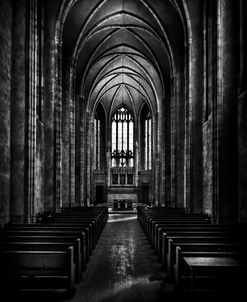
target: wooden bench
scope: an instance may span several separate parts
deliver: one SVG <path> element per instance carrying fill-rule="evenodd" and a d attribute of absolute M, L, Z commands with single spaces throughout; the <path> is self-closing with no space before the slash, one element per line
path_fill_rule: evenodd
<path fill-rule="evenodd" d="M 75 229 L 83 231 L 86 233 L 86 237 L 88 237 L 88 243 L 92 251 L 93 247 L 96 243 L 96 236 L 94 228 L 93 230 L 93 225 L 90 223 L 80 222 L 68 222 L 64 221 L 64 222 L 45 223 L 25 224 L 10 224 L 5 226 L 5 229 L 18 229 L 16 230 L 25 229 L 29 229 L 34 228 L 39 229 L 37 228 L 44 229 L 55 229 L 53 228 L 62 229 L 73 230 Z"/>
<path fill-rule="evenodd" d="M 21 250 L 17 251 L 9 250 L 0 251 L 0 262 L 1 270 L 0 274 L 1 286 L 4 291 L 18 291 L 49 290 L 47 291 L 64 289 L 70 295 L 74 294 L 75 284 L 75 268 L 73 258 L 73 247 L 69 247 L 66 251 L 31 251 Z"/>
<path fill-rule="evenodd" d="M 48 212 L 43 215 L 38 215 L 36 220 L 41 223 L 31 224 L 9 224 L 0 230 L 0 240 L 1 266 L 3 269 L 0 274 L 1 280 L 1 284 L 6 284 L 6 289 L 12 290 L 12 285 L 16 291 L 57 290 L 65 289 L 69 293 L 74 293 L 74 283 L 80 281 L 82 272 L 94 248 L 108 218 L 108 212 L 106 207 L 101 207 L 97 209 L 92 208 L 88 209 L 83 208 L 63 209 L 61 214 L 53 214 Z"/>
<path fill-rule="evenodd" d="M 81 225 L 89 228 L 90 230 L 91 235 L 92 239 L 92 248 L 94 248 L 96 244 L 98 237 L 99 239 L 100 232 L 98 229 L 98 227 L 96 221 L 92 219 L 85 219 L 70 217 L 56 217 L 49 223 L 43 224 L 46 225 L 72 225 Z"/>
<path fill-rule="evenodd" d="M 74 237 L 75 236 L 81 239 L 81 242 L 85 242 L 86 252 L 86 260 L 88 261 L 92 252 L 91 247 L 89 233 L 89 229 L 85 228 L 69 228 L 63 227 L 65 228 L 51 227 L 46 226 L 44 227 L 37 227 L 31 228 L 33 227 L 27 228 L 29 227 L 17 228 L 6 228 L 0 233 L 0 237 L 5 234 L 7 236 L 15 236 L 24 235 L 28 236 L 43 235 L 51 235 L 62 236 L 66 235 Z"/>
<path fill-rule="evenodd" d="M 187 257 L 187 256 L 183 258 L 185 263 L 187 284 L 187 289 L 193 292 L 199 287 L 203 285 L 203 289 L 208 291 L 210 290 L 219 291 L 219 290 L 223 292 L 231 290 L 236 293 L 239 289 L 243 290 L 242 286 L 246 287 L 242 280 L 247 271 L 247 267 L 246 256 L 244 261 L 242 257 L 225 256 L 219 257 L 212 256 L 198 257 Z M 201 279 L 202 282 L 195 286 L 196 281 Z M 241 286 L 238 286 L 240 282 Z M 211 281 L 210 283 L 207 281 Z"/>
<path fill-rule="evenodd" d="M 225 247 L 226 250 L 217 251 L 212 245 L 207 246 L 203 244 L 203 247 L 199 247 L 198 245 L 184 245 L 182 246 L 177 246 L 176 249 L 176 259 L 174 267 L 174 280 L 175 290 L 178 291 L 182 290 L 183 286 L 185 286 L 186 272 L 184 257 L 237 257 L 241 256 L 247 257 L 247 252 L 240 251 L 242 250 L 237 246 L 238 247 L 231 246 Z"/>
<path fill-rule="evenodd" d="M 80 242 L 81 260 L 81 265 L 82 271 L 85 270 L 87 263 L 86 254 L 85 237 L 84 239 L 78 238 L 77 234 L 73 236 L 69 235 L 61 235 L 57 236 L 53 234 L 47 234 L 25 235 L 21 234 L 14 236 L 9 236 L 6 234 L 1 236 L 0 237 L 0 241 L 2 245 L 2 243 L 15 242 L 26 242 L 30 241 L 35 242 L 41 242 L 62 243 L 71 243 L 75 245 L 77 245 L 76 241 Z"/>
<path fill-rule="evenodd" d="M 154 221 L 152 222 L 150 232 L 150 236 L 149 238 L 152 245 L 155 248 L 157 240 L 158 240 L 158 231 L 160 228 L 164 228 L 165 229 L 166 227 L 175 226 L 179 227 L 186 226 L 195 225 L 198 227 L 206 225 L 206 226 L 210 225 L 209 223 L 205 221 L 190 220 L 186 219 L 188 220 L 170 221 L 171 222 L 167 221 L 166 222 L 162 221 L 158 222 Z"/>
<path fill-rule="evenodd" d="M 179 212 L 175 212 L 167 213 L 162 211 L 161 213 L 156 213 L 152 212 L 148 213 L 149 212 L 144 213 L 141 215 L 138 214 L 138 219 L 144 231 L 147 235 L 149 238 L 150 228 L 153 221 L 177 221 L 182 220 L 180 221 L 191 220 L 208 222 L 210 222 L 210 218 L 206 215 L 198 214 L 187 214 Z"/>
<path fill-rule="evenodd" d="M 226 230 L 216 230 L 212 229 L 206 230 L 200 229 L 196 231 L 195 230 L 191 231 L 182 230 L 165 232 L 161 229 L 159 230 L 163 231 L 159 233 L 159 239 L 157 242 L 157 257 L 158 261 L 161 261 L 162 257 L 162 253 L 166 252 L 167 254 L 168 248 L 168 237 L 171 236 L 196 237 L 197 236 L 224 236 L 232 236 L 236 234 L 235 232 Z"/>
<path fill-rule="evenodd" d="M 221 250 L 228 249 L 228 245 L 229 246 L 235 249 L 237 247 L 238 243 L 239 242 L 236 242 L 235 238 L 231 236 L 227 237 L 222 237 L 218 236 L 212 237 L 205 236 L 189 237 L 185 237 L 171 236 L 168 240 L 168 251 L 166 256 L 165 254 L 166 259 L 167 265 L 167 271 L 169 276 L 172 276 L 173 271 L 172 270 L 175 263 L 176 257 L 176 247 L 179 246 L 184 243 L 189 244 L 199 244 L 203 247 L 204 243 L 206 247 L 208 244 L 215 248 L 215 251 L 219 251 Z"/>
<path fill-rule="evenodd" d="M 161 230 L 165 230 L 173 227 L 182 228 L 187 227 L 191 227 L 189 226 L 195 227 L 195 225 L 198 229 L 201 227 L 207 226 L 211 226 L 211 224 L 204 222 L 192 221 L 188 220 L 184 222 L 182 221 L 172 222 L 168 222 L 164 223 L 164 222 L 159 223 L 155 223 L 152 225 L 151 234 L 150 240 L 155 252 L 156 253 L 157 253 L 158 241 L 160 240 L 161 234 Z"/>
<path fill-rule="evenodd" d="M 55 217 L 48 223 L 39 223 L 39 225 L 56 225 L 83 226 L 88 227 L 92 236 L 93 241 L 92 239 L 93 247 L 94 247 L 100 234 L 99 227 L 98 222 L 97 224 L 97 219 L 90 218 L 84 219 L 86 218 L 81 218 L 75 217 L 77 218 L 72 217 L 68 217 L 64 216 L 66 217 Z"/>
<path fill-rule="evenodd" d="M 22 250 L 29 251 L 67 251 L 70 246 L 73 247 L 73 252 L 74 252 L 73 256 L 75 267 L 75 281 L 78 282 L 81 280 L 82 270 L 82 258 L 80 246 L 80 239 L 77 238 L 73 243 L 72 241 L 65 243 L 67 242 L 51 242 L 44 240 L 43 241 L 39 240 L 38 241 L 34 240 L 16 241 L 11 241 L 5 242 L 0 244 L 0 251 L 5 251 L 9 250 L 14 251 Z"/>
<path fill-rule="evenodd" d="M 182 232 L 184 232 L 183 236 L 187 236 L 189 232 L 193 233 L 202 231 L 205 232 L 211 231 L 210 232 L 216 231 L 214 232 L 231 232 L 232 230 L 230 226 L 222 225 L 199 225 L 201 226 L 195 225 L 183 225 L 181 226 L 175 225 L 171 226 L 167 226 L 163 228 L 162 229 L 160 233 L 160 237 L 163 236 L 157 240 L 161 240 L 161 257 L 162 265 L 166 266 L 165 265 L 164 260 L 164 255 L 166 255 L 167 251 L 168 243 L 167 236 L 175 232 L 181 232 L 181 236 L 182 236 Z"/>
<path fill-rule="evenodd" d="M 60 223 L 47 223 L 43 224 L 13 224 L 9 225 L 4 228 L 6 230 L 39 230 L 59 230 L 64 231 L 62 230 L 71 231 L 77 231 L 84 232 L 85 234 L 85 241 L 86 245 L 89 250 L 89 254 L 91 255 L 94 246 L 92 229 L 89 225 L 81 223 L 82 224 Z"/>
<path fill-rule="evenodd" d="M 156 224 L 177 224 L 190 224 L 195 223 L 202 224 L 200 223 L 207 224 L 211 224 L 209 223 L 211 222 L 204 218 L 195 218 L 186 217 L 177 219 L 171 218 L 172 219 L 163 218 L 149 218 L 148 221 L 148 228 L 151 235 L 154 231 L 154 228 Z"/>

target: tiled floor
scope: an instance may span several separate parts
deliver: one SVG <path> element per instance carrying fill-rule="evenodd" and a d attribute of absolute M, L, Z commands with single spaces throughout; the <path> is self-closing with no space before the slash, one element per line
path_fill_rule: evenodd
<path fill-rule="evenodd" d="M 84 275 L 82 281 L 77 285 L 76 292 L 71 302 L 129 302 L 133 301 L 144 302 L 163 301 L 159 295 L 160 285 L 164 276 L 150 246 L 138 222 L 135 214 L 110 214 L 109 219 L 94 251 Z"/>

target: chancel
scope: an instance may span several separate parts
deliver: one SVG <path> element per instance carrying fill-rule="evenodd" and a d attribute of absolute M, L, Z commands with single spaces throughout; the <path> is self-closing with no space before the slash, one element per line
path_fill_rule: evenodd
<path fill-rule="evenodd" d="M 196 298 L 223 299 L 245 295 L 247 268 L 247 14 L 247 0 L 0 0 L 0 269 L 0 299 L 4 301 L 54 301 L 121 302 L 130 301 L 147 302 L 183 300 Z"/>

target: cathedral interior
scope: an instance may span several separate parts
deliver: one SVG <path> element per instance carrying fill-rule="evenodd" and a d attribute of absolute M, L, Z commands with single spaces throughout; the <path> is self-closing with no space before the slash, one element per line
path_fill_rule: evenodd
<path fill-rule="evenodd" d="M 165 267 L 165 230 L 169 234 L 170 223 L 179 224 L 184 232 L 189 219 L 191 224 L 189 232 L 211 232 L 208 225 L 206 230 L 200 224 L 209 224 L 220 234 L 210 233 L 211 245 L 219 244 L 214 249 L 196 251 L 200 257 L 214 257 L 224 269 L 232 267 L 246 270 L 247 248 L 242 239 L 247 236 L 247 104 L 247 55 L 247 1 L 240 0 L 0 0 L 0 251 L 0 265 L 14 261 L 13 272 L 20 265 L 17 278 L 10 273 L 6 287 L 10 284 L 19 290 L 42 287 L 45 268 L 51 265 L 55 271 L 55 263 L 65 263 L 61 256 L 69 242 L 65 237 L 79 232 L 79 227 L 83 228 L 83 236 L 79 238 L 81 253 L 85 247 L 85 255 L 75 263 L 75 286 L 71 272 L 69 292 L 74 292 L 69 301 L 101 302 L 146 301 L 168 301 L 184 277 L 186 292 L 193 293 L 197 283 L 195 265 L 191 261 L 195 254 L 182 258 L 193 274 L 172 279 L 169 274 L 169 265 Z M 38 252 L 40 267 L 35 266 L 36 274 L 30 277 L 25 255 L 35 264 Z M 39 232 L 40 237 L 36 244 L 41 246 L 41 232 L 47 232 L 43 247 L 34 251 L 31 242 Z M 54 241 L 48 242 L 48 230 L 41 230 L 40 222 L 46 224 Z M 69 249 L 77 260 L 75 243 L 71 243 Z M 65 238 L 59 247 L 54 233 Z M 7 276 L 0 272 L 0 284 Z M 220 244 L 227 244 L 227 250 L 219 249 Z M 29 236 L 33 235 L 24 244 L 23 237 Z M 60 279 L 53 283 L 62 287 Z M 229 264 L 234 259 L 239 265 Z M 229 247 L 237 242 L 239 246 Z M 39 279 L 41 269 L 43 278 Z"/>

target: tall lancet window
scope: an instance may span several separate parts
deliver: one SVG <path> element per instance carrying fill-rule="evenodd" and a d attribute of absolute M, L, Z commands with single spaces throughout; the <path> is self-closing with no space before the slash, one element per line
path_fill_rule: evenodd
<path fill-rule="evenodd" d="M 133 117 L 129 110 L 124 107 L 121 107 L 116 111 L 112 117 L 112 167 L 134 167 L 134 124 Z"/>
<path fill-rule="evenodd" d="M 106 117 L 104 109 L 101 103 L 97 106 L 97 108 L 94 115 L 94 121 L 93 142 L 92 140 L 93 146 L 93 169 L 98 170 L 104 170 L 106 166 L 106 157 L 105 130 L 105 123 Z"/>
<path fill-rule="evenodd" d="M 144 166 L 145 170 L 150 170 L 152 167 L 152 121 L 150 112 L 148 112 L 145 117 L 144 126 Z"/>
<path fill-rule="evenodd" d="M 102 145 L 101 140 L 101 136 L 102 128 L 101 121 L 97 113 L 96 112 L 94 119 L 94 162 L 95 168 L 96 170 L 100 170 L 101 166 L 101 147 Z"/>

